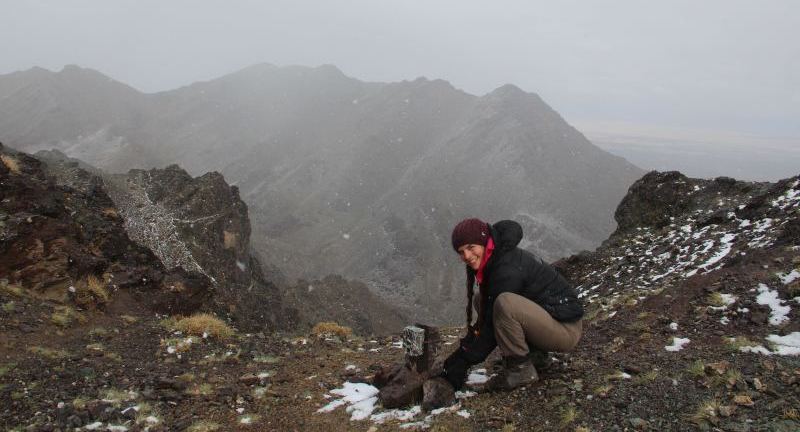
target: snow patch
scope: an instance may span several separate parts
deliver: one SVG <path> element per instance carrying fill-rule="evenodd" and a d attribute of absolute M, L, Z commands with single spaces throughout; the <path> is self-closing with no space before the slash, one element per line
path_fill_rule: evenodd
<path fill-rule="evenodd" d="M 778 276 L 783 284 L 787 285 L 800 278 L 800 273 L 796 270 L 791 270 L 793 271 L 787 274 L 779 273 Z"/>
<path fill-rule="evenodd" d="M 758 288 L 759 295 L 757 296 L 756 301 L 758 304 L 770 306 L 771 310 L 771 314 L 768 322 L 772 325 L 779 325 L 788 320 L 788 315 L 791 310 L 789 306 L 782 304 L 785 302 L 778 297 L 778 292 L 774 290 L 770 290 L 765 284 L 761 283 Z"/>
<path fill-rule="evenodd" d="M 767 337 L 768 341 L 774 344 L 775 349 L 774 353 L 780 355 L 800 355 L 800 332 L 794 332 L 785 336 L 771 335 Z"/>
<path fill-rule="evenodd" d="M 681 350 L 684 346 L 690 342 L 690 338 L 679 338 L 677 337 L 672 339 L 672 345 L 666 346 L 665 345 L 665 350 L 672 352 L 676 352 Z"/>
<path fill-rule="evenodd" d="M 490 377 L 485 374 L 487 373 L 486 369 L 481 368 L 470 372 L 467 379 L 466 384 L 469 385 L 478 385 L 485 384 Z"/>
<path fill-rule="evenodd" d="M 392 409 L 378 414 L 374 414 L 369 418 L 374 422 L 380 424 L 390 420 L 408 421 L 414 418 L 414 417 L 422 412 L 421 407 L 422 406 L 416 405 L 407 410 Z"/>
<path fill-rule="evenodd" d="M 330 412 L 343 405 L 348 404 L 346 411 L 352 413 L 351 420 L 362 420 L 370 416 L 375 409 L 378 397 L 379 390 L 370 384 L 345 382 L 342 388 L 333 389 L 329 393 L 342 397 L 317 410 L 318 413 Z"/>
<path fill-rule="evenodd" d="M 763 346 L 761 345 L 740 347 L 740 352 L 749 352 L 766 355 L 774 355 L 795 356 L 800 355 L 800 332 L 794 332 L 786 336 L 770 335 L 766 338 L 772 345 L 773 350 L 771 351 Z"/>

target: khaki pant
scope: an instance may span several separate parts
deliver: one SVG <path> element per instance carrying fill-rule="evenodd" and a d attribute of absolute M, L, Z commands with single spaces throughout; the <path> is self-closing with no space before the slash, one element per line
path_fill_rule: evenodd
<path fill-rule="evenodd" d="M 582 321 L 570 323 L 562 323 L 551 317 L 549 313 L 536 303 L 524 297 L 511 293 L 502 293 L 496 298 L 493 309 L 493 321 L 497 343 L 501 350 L 504 357 L 519 357 L 526 356 L 532 348 L 553 352 L 562 352 L 571 351 L 577 345 L 582 333 Z"/>

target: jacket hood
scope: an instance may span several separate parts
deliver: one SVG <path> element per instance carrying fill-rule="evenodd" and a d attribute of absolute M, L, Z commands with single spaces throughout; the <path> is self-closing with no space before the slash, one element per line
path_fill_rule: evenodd
<path fill-rule="evenodd" d="M 490 226 L 491 234 L 497 249 L 505 251 L 515 248 L 521 241 L 523 237 L 522 226 L 518 223 L 511 220 L 502 220 Z"/>

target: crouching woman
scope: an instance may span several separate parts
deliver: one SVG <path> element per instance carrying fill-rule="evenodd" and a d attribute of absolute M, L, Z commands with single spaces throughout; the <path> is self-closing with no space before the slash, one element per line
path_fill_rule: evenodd
<path fill-rule="evenodd" d="M 575 290 L 555 269 L 535 255 L 518 247 L 523 236 L 521 225 L 508 219 L 491 225 L 476 219 L 467 219 L 456 225 L 452 233 L 452 245 L 466 266 L 467 308 L 467 336 L 461 340 L 460 347 L 446 359 L 442 376 L 436 380 L 446 380 L 452 388 L 458 389 L 464 384 L 469 367 L 485 360 L 496 347 L 500 348 L 503 358 L 503 370 L 487 382 L 487 390 L 508 390 L 537 381 L 538 375 L 530 354 L 545 351 L 565 352 L 573 350 L 581 337 L 583 308 Z M 477 310 L 477 322 L 473 325 L 472 306 Z"/>

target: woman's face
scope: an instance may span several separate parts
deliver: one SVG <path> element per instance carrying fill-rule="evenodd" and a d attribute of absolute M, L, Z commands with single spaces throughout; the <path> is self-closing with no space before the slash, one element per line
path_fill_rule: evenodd
<path fill-rule="evenodd" d="M 482 261 L 483 256 L 485 251 L 485 247 L 481 245 L 473 244 L 468 244 L 462 246 L 458 248 L 458 253 L 462 261 L 468 266 L 474 270 L 478 270 Z"/>

